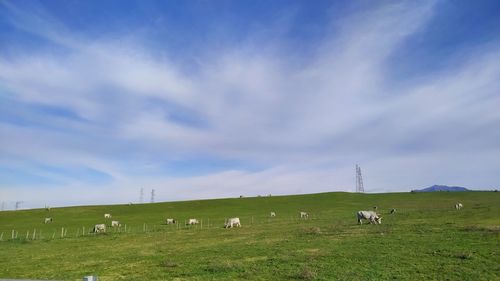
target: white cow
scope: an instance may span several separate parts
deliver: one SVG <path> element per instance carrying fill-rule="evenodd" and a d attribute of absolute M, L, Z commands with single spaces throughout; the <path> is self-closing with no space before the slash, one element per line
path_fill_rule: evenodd
<path fill-rule="evenodd" d="M 200 222 L 196 219 L 189 219 L 187 224 L 190 225 L 200 224 L 198 223 Z"/>
<path fill-rule="evenodd" d="M 108 213 L 106 213 L 105 215 L 104 213 L 104 218 L 112 218 L 112 215 Z"/>
<path fill-rule="evenodd" d="M 455 209 L 458 210 L 460 210 L 462 207 L 463 209 L 463 207 L 462 203 L 457 202 L 455 205 Z"/>
<path fill-rule="evenodd" d="M 93 232 L 96 233 L 106 232 L 106 225 L 104 224 L 96 224 L 93 229 Z"/>
<path fill-rule="evenodd" d="M 274 212 L 270 212 L 270 217 L 276 217 L 276 213 Z"/>
<path fill-rule="evenodd" d="M 229 218 L 228 220 L 227 218 L 224 226 L 224 228 L 232 228 L 233 226 L 240 227 L 241 227 L 240 219 L 238 218 Z"/>
<path fill-rule="evenodd" d="M 301 210 L 300 214 L 300 218 L 308 219 L 308 213 L 306 212 L 302 212 Z"/>
<path fill-rule="evenodd" d="M 175 224 L 176 222 L 176 220 L 172 218 L 167 218 L 166 220 L 166 224 Z"/>
<path fill-rule="evenodd" d="M 392 214 L 396 213 L 396 209 L 394 207 L 392 210 L 391 208 L 390 214 Z"/>
<path fill-rule="evenodd" d="M 44 221 L 45 224 L 50 223 L 52 223 L 53 219 L 51 218 L 45 218 Z"/>
<path fill-rule="evenodd" d="M 112 221 L 111 224 L 112 227 L 119 227 L 122 225 L 118 222 L 120 221 Z"/>
<path fill-rule="evenodd" d="M 372 211 L 358 211 L 357 214 L 358 223 L 361 224 L 362 224 L 362 219 L 365 219 L 369 221 L 369 223 L 380 224 L 381 224 L 381 221 L 382 217 L 379 217 L 376 212 Z"/>

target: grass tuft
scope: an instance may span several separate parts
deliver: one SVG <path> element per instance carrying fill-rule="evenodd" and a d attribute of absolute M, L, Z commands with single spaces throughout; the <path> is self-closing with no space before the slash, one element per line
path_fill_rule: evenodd
<path fill-rule="evenodd" d="M 179 264 L 173 261 L 169 260 L 165 260 L 163 261 L 162 261 L 160 265 L 165 268 L 174 268 L 179 266 Z"/>
<path fill-rule="evenodd" d="M 309 235 L 320 235 L 321 233 L 321 229 L 318 227 L 311 227 L 304 230 L 305 235 L 306 234 Z"/>
<path fill-rule="evenodd" d="M 232 271 L 236 269 L 237 267 L 233 264 L 228 261 L 223 261 L 219 263 L 212 263 L 208 265 L 205 267 L 205 271 L 212 273 L 223 273 Z"/>
<path fill-rule="evenodd" d="M 315 280 L 317 276 L 317 273 L 309 267 L 307 266 L 306 266 L 302 268 L 302 270 L 296 275 L 297 279 L 302 280 Z"/>
<path fill-rule="evenodd" d="M 469 260 L 473 258 L 473 257 L 472 253 L 459 253 L 455 254 L 455 257 L 463 260 Z"/>

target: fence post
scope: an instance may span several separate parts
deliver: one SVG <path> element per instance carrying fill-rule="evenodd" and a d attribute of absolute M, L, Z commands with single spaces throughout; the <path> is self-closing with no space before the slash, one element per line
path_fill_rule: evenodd
<path fill-rule="evenodd" d="M 0 236 L 0 241 L 3 241 L 3 233 L 4 235 L 3 231 Z"/>
<path fill-rule="evenodd" d="M 85 236 L 85 228 L 83 225 L 82 230 L 82 236 Z"/>
<path fill-rule="evenodd" d="M 200 229 L 203 229 L 203 219 L 201 219 L 201 222 Z"/>
<path fill-rule="evenodd" d="M 14 239 L 14 230 L 12 230 L 12 234 L 11 239 Z"/>
<path fill-rule="evenodd" d="M 64 227 L 62 227 L 61 230 L 61 238 L 63 238 L 64 232 Z"/>
<path fill-rule="evenodd" d="M 28 240 L 29 236 L 29 231 L 28 229 L 26 236 L 26 240 Z"/>
<path fill-rule="evenodd" d="M 35 240 L 36 236 L 36 229 L 34 229 L 33 233 L 32 240 Z"/>
<path fill-rule="evenodd" d="M 65 238 L 67 235 L 67 228 L 65 228 L 64 235 Z"/>
<path fill-rule="evenodd" d="M 55 230 L 52 236 L 52 239 L 56 238 L 55 237 L 56 232 Z"/>

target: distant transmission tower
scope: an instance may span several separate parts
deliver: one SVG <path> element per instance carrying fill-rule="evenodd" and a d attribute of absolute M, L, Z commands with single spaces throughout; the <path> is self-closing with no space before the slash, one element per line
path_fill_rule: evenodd
<path fill-rule="evenodd" d="M 362 176 L 361 169 L 356 163 L 356 192 L 364 193 L 363 181 Z"/>
<path fill-rule="evenodd" d="M 140 190 L 140 203 L 143 203 L 144 191 L 142 187 Z"/>
<path fill-rule="evenodd" d="M 155 191 L 153 188 L 151 191 L 151 203 L 154 203 L 155 201 L 155 197 L 154 199 L 155 195 Z"/>
<path fill-rule="evenodd" d="M 18 210 L 21 204 L 25 202 L 22 201 L 16 201 L 15 204 L 15 210 Z"/>

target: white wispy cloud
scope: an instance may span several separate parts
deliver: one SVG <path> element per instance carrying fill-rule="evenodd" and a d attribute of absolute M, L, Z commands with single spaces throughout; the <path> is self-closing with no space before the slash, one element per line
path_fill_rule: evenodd
<path fill-rule="evenodd" d="M 175 53 L 162 52 L 162 56 L 142 45 L 139 39 L 124 35 L 122 39 L 97 40 L 73 34 L 40 8 L 33 13 L 19 10 L 14 4 L 8 4 L 12 24 L 65 48 L 64 52 L 49 53 L 45 51 L 0 55 L 0 87 L 5 98 L 20 104 L 47 105 L 72 111 L 76 117 L 68 118 L 52 114 L 18 113 L 37 127 L 0 122 L 0 164 L 66 182 L 64 186 L 44 190 L 34 183 L 21 187 L 27 200 L 51 201 L 53 192 L 61 193 L 59 205 L 76 199 L 70 194 L 91 188 L 94 192 L 80 196 L 81 202 L 123 202 L 135 200 L 139 187 L 155 187 L 161 199 L 211 198 L 225 196 L 300 193 L 339 190 L 353 191 L 353 165 L 360 161 L 366 171 L 368 191 L 398 191 L 436 183 L 464 184 L 486 188 L 499 179 L 487 175 L 490 170 L 473 168 L 477 164 L 497 168 L 500 163 L 493 155 L 499 155 L 499 130 L 491 130 L 500 123 L 498 111 L 500 82 L 500 49 L 496 44 L 471 49 L 467 59 L 459 58 L 444 70 L 422 75 L 420 79 L 409 79 L 404 83 L 395 83 L 389 75 L 391 66 L 390 56 L 401 47 L 408 37 L 423 31 L 436 12 L 434 3 L 424 4 L 402 3 L 386 5 L 372 10 L 363 10 L 331 23 L 332 33 L 321 40 L 309 57 L 299 57 L 283 48 L 281 39 L 259 34 L 249 34 L 258 39 L 241 46 L 229 45 L 225 48 L 207 50 L 196 59 L 196 66 L 187 67 L 174 60 Z M 163 174 L 162 164 L 201 154 L 217 159 L 232 159 L 261 167 L 257 172 L 251 169 L 227 169 L 209 174 L 184 177 Z M 92 186 L 85 180 L 50 174 L 33 167 L 33 163 L 73 167 L 89 167 L 110 176 L 113 181 Z M 7 200 L 14 200 L 21 194 L 7 185 L 1 185 L 0 191 Z M 467 177 L 463 170 L 471 170 Z"/>

